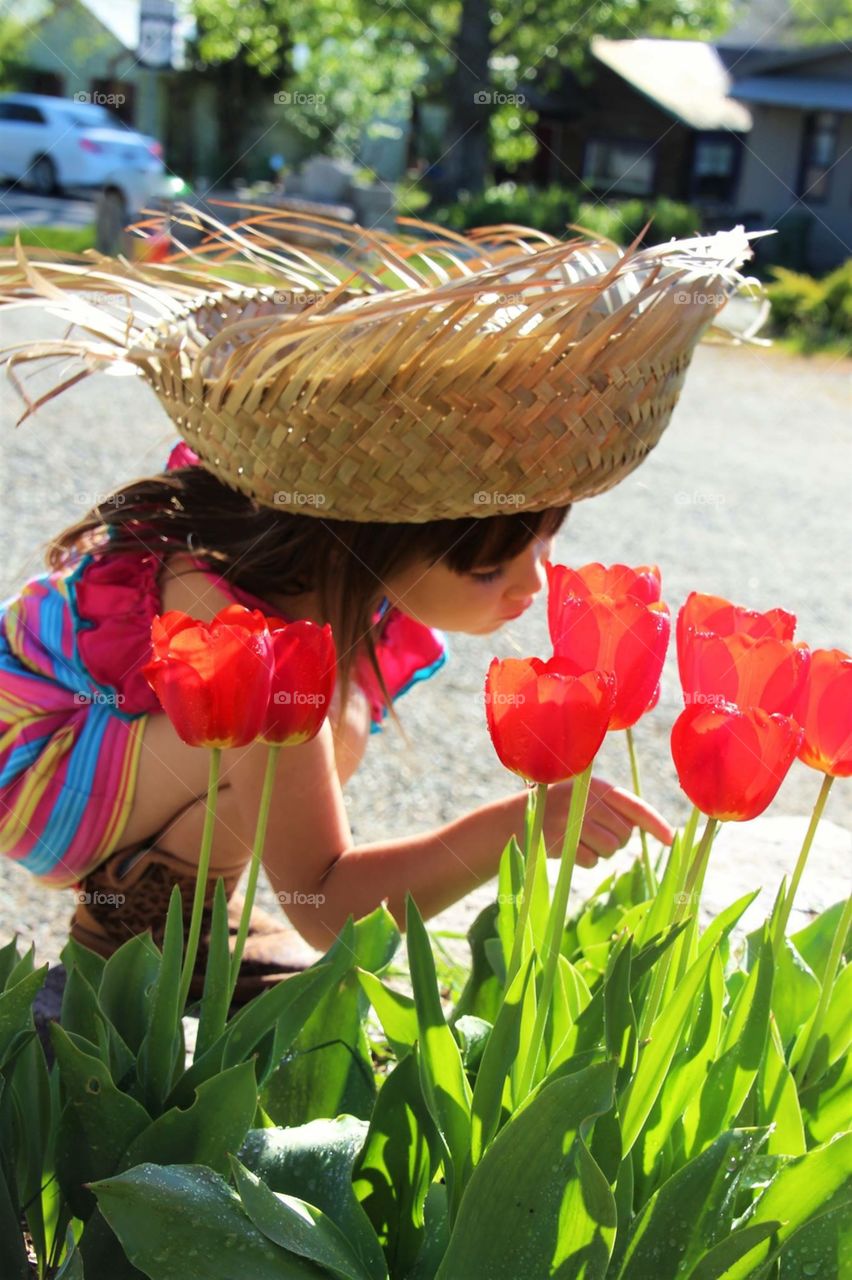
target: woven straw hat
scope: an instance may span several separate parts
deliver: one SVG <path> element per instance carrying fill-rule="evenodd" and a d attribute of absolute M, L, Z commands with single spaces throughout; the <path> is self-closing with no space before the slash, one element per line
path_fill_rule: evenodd
<path fill-rule="evenodd" d="M 558 506 L 605 491 L 634 469 L 657 443 L 673 412 L 695 346 L 702 338 L 769 345 L 754 335 L 769 313 L 765 297 L 739 327 L 719 315 L 731 295 L 759 283 L 736 269 L 753 254 L 748 241 L 771 231 L 745 233 L 743 227 L 639 250 L 644 230 L 627 250 L 588 233 L 563 241 L 519 225 L 489 226 L 461 235 L 405 217 L 394 235 L 327 218 L 238 204 L 241 220 L 230 226 L 183 204 L 172 219 L 168 255 L 157 263 L 108 258 L 93 251 L 73 257 L 19 247 L 0 258 L 0 305 L 38 305 L 85 331 L 85 335 L 7 347 L 9 373 L 28 406 L 27 413 L 97 369 L 141 374 L 153 388 L 181 436 L 220 479 L 261 502 L 310 515 L 359 521 L 416 522 Z M 84 366 L 32 403 L 12 370 L 17 364 L 58 356 L 73 357 Z M 136 225 L 137 235 L 163 227 L 151 218 Z"/>

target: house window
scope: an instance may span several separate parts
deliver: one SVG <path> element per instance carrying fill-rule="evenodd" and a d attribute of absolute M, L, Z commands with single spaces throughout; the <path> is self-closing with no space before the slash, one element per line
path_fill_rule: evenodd
<path fill-rule="evenodd" d="M 654 179 L 654 159 L 651 144 L 642 141 L 626 139 L 589 139 L 584 150 L 582 178 L 589 187 L 605 192 L 632 195 L 646 195 L 653 193 Z"/>
<path fill-rule="evenodd" d="M 805 117 L 799 180 L 797 194 L 803 199 L 819 202 L 825 201 L 828 197 L 830 171 L 836 161 L 839 120 L 838 113 L 826 111 L 808 113 Z"/>
<path fill-rule="evenodd" d="M 696 137 L 693 162 L 691 198 L 708 200 L 729 201 L 733 195 L 733 188 L 736 175 L 737 151 L 736 140 L 728 136 L 705 135 Z"/>

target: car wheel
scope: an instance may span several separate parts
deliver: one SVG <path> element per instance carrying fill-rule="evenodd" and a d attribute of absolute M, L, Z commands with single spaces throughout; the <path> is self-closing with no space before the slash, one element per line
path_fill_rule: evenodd
<path fill-rule="evenodd" d="M 97 200 L 95 221 L 96 229 L 96 246 L 99 252 L 113 256 L 128 253 L 128 238 L 125 232 L 128 216 L 126 202 L 121 192 L 114 188 L 102 191 Z"/>
<path fill-rule="evenodd" d="M 32 163 L 28 175 L 29 186 L 38 194 L 45 196 L 51 195 L 57 192 L 56 169 L 50 158 L 46 156 L 40 156 Z"/>

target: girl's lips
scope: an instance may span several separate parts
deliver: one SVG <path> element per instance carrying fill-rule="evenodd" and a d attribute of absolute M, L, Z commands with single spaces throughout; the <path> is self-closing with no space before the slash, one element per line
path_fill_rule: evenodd
<path fill-rule="evenodd" d="M 529 606 L 529 604 L 511 613 L 502 615 L 504 620 L 510 620 L 518 617 L 526 611 Z"/>

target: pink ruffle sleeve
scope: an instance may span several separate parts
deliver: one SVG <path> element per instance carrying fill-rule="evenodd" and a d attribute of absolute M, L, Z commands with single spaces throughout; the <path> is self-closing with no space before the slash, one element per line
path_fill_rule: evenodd
<path fill-rule="evenodd" d="M 73 584 L 73 606 L 77 620 L 76 635 L 78 652 L 93 682 L 104 691 L 115 695 L 115 711 L 128 716 L 160 711 L 160 702 L 138 669 L 151 657 L 151 623 L 160 610 L 158 579 L 161 562 L 153 553 L 108 553 L 93 557 L 75 577 Z"/>

